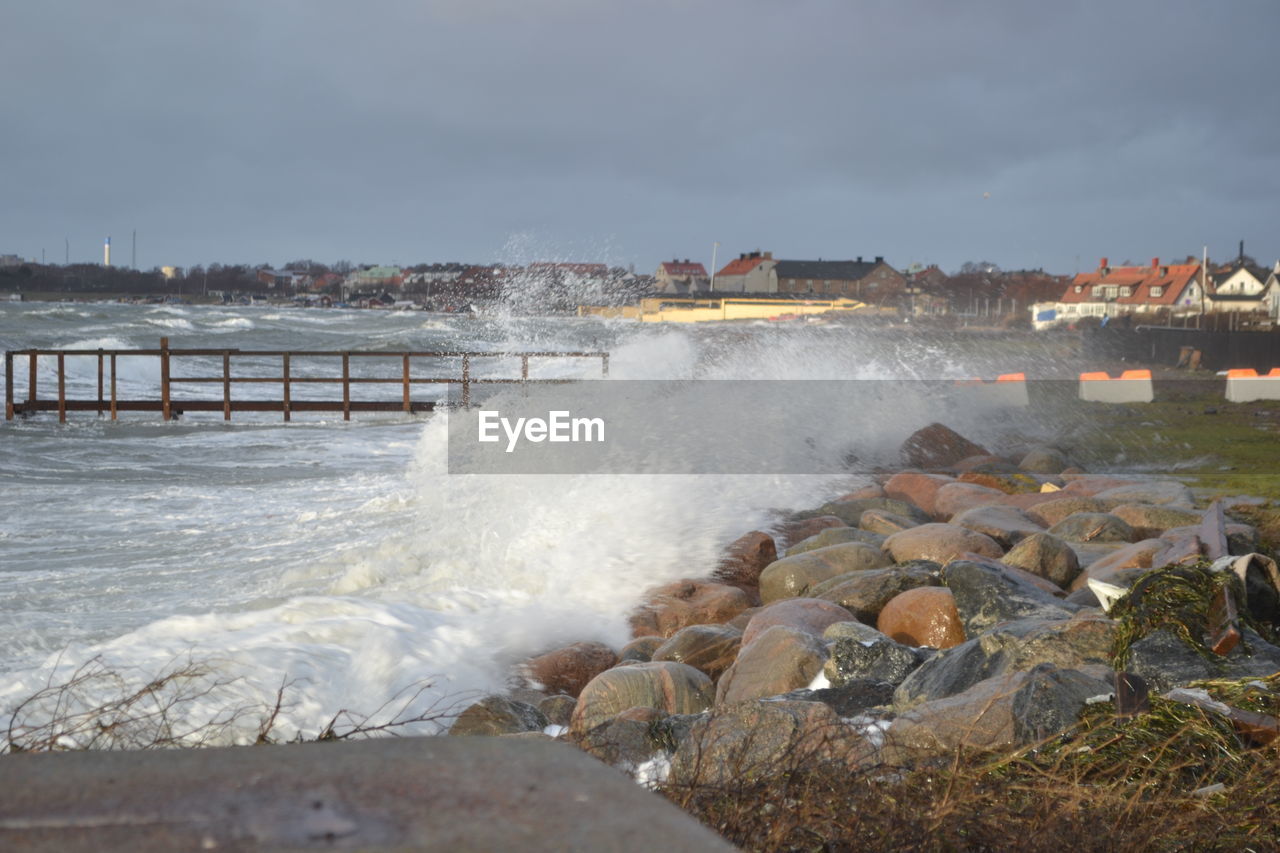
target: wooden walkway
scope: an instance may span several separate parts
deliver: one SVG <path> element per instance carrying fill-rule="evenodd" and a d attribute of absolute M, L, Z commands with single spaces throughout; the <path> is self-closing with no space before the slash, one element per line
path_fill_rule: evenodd
<path fill-rule="evenodd" d="M 568 379 L 530 379 L 530 362 L 534 359 L 600 359 L 601 377 L 608 375 L 609 353 L 592 351 L 474 352 L 392 351 L 325 351 L 210 349 L 170 349 L 168 338 L 162 338 L 158 349 L 112 350 L 101 349 L 5 351 L 5 419 L 55 411 L 64 423 L 68 412 L 92 411 L 115 420 L 120 412 L 159 412 L 166 421 L 188 412 L 222 412 L 224 420 L 231 420 L 232 412 L 279 412 L 287 422 L 294 412 L 341 412 L 345 421 L 355 412 L 397 412 L 412 414 L 434 410 L 437 402 L 412 399 L 414 385 L 459 385 L 463 407 L 470 404 L 472 386 L 494 384 L 551 384 L 577 381 Z M 145 357 L 159 359 L 159 397 L 144 399 L 119 399 L 117 359 Z M 97 396 L 71 399 L 67 394 L 67 361 L 78 358 L 96 359 Z M 38 363 L 41 357 L 57 359 L 57 397 L 39 397 Z M 178 362 L 194 359 L 220 359 L 222 369 L 215 375 L 174 375 Z M 515 362 L 520 364 L 520 377 L 474 377 L 475 363 Z M 235 375 L 232 363 L 279 359 L 279 373 L 272 376 Z M 399 385 L 400 393 L 396 399 L 352 400 L 352 386 Z M 234 399 L 233 388 L 245 385 L 279 385 L 282 393 L 278 399 Z M 341 385 L 340 399 L 295 399 L 296 386 Z M 221 396 L 190 399 L 173 397 L 175 386 L 221 386 Z M 352 363 L 393 365 L 396 376 L 352 375 Z M 15 399 L 15 361 L 26 358 L 27 383 L 25 400 Z M 340 375 L 316 375 L 313 370 L 298 371 L 299 366 L 312 367 L 315 360 L 339 360 Z M 414 368 L 428 361 L 438 372 L 441 362 L 448 362 L 458 370 L 452 375 L 415 375 Z"/>

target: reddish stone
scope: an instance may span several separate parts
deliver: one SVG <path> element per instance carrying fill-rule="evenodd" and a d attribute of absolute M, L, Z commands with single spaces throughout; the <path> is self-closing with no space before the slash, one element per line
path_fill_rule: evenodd
<path fill-rule="evenodd" d="M 910 436 L 903 444 L 900 450 L 901 456 L 907 465 L 918 468 L 942 468 L 953 464 L 965 458 L 977 455 L 988 455 L 986 449 L 970 441 L 943 424 L 934 423 L 920 429 Z"/>
<path fill-rule="evenodd" d="M 750 604 L 747 594 L 737 587 L 711 582 L 682 579 L 651 590 L 647 601 L 631 616 L 632 637 L 654 635 L 668 637 L 687 625 L 700 624 L 720 624 L 728 621 L 746 609 Z"/>
<path fill-rule="evenodd" d="M 760 571 L 779 558 L 773 538 L 767 534 L 759 531 L 752 531 L 737 539 L 727 547 L 719 565 L 714 573 L 715 579 L 729 585 L 742 589 L 754 603 L 758 600 L 758 586 Z"/>
<path fill-rule="evenodd" d="M 930 560 L 944 564 L 964 553 L 971 551 L 998 560 L 1005 552 L 996 541 L 985 535 L 961 526 L 941 523 L 932 523 L 902 531 L 889 537 L 884 544 L 884 549 L 899 563 L 917 559 Z"/>
<path fill-rule="evenodd" d="M 918 587 L 895 596 L 883 608 L 877 620 L 877 629 L 896 641 L 911 646 L 927 646 L 940 649 L 950 648 L 965 641 L 965 633 L 951 591 L 942 587 Z"/>
<path fill-rule="evenodd" d="M 854 616 L 846 609 L 829 601 L 812 598 L 792 598 L 778 601 L 763 608 L 754 615 L 743 632 L 742 645 L 747 645 L 765 630 L 776 625 L 783 625 L 821 637 L 826 628 L 831 624 L 853 620 Z"/>
<path fill-rule="evenodd" d="M 834 499 L 838 502 L 843 501 L 858 500 L 874 498 L 885 497 L 885 491 L 883 487 L 878 484 L 870 484 Z"/>
<path fill-rule="evenodd" d="M 1007 495 L 998 490 L 970 483 L 954 482 L 941 487 L 935 496 L 934 517 L 943 520 L 949 519 L 956 514 L 970 508 L 1001 503 Z"/>
<path fill-rule="evenodd" d="M 1071 592 L 1085 587 L 1090 579 L 1098 579 L 1103 580 L 1121 570 L 1135 568 L 1152 568 L 1153 558 L 1165 548 L 1168 543 L 1160 539 L 1147 539 L 1121 547 L 1109 555 L 1100 558 L 1090 564 L 1075 578 L 1070 587 Z"/>
<path fill-rule="evenodd" d="M 564 693 L 576 698 L 587 683 L 598 674 L 614 666 L 619 659 L 612 649 L 600 643 L 581 642 L 530 659 L 526 665 L 530 677 L 542 685 L 549 693 Z"/>
<path fill-rule="evenodd" d="M 1015 472 L 1011 473 L 995 473 L 987 471 L 969 471 L 960 474 L 957 479 L 961 482 L 968 482 L 994 489 L 1009 494 L 1018 494 L 1039 493 L 1040 482 L 1034 478 L 1024 473 Z"/>
<path fill-rule="evenodd" d="M 953 477 L 910 471 L 897 473 L 885 483 L 884 490 L 887 497 L 910 502 L 926 513 L 933 515 L 935 498 L 938 491 L 942 486 L 955 481 Z"/>
<path fill-rule="evenodd" d="M 786 522 L 779 525 L 777 532 L 777 541 L 784 545 L 794 544 L 816 534 L 822 530 L 832 527 L 845 527 L 849 526 L 845 521 L 835 516 L 826 515 Z"/>

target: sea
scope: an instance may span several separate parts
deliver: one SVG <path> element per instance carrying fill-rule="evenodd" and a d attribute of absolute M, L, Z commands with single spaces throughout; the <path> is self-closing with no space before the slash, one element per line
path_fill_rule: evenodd
<path fill-rule="evenodd" d="M 436 734 L 471 700 L 512 687 L 515 667 L 527 657 L 576 641 L 599 641 L 620 649 L 629 639 L 627 616 L 651 585 L 707 574 L 724 545 L 751 529 L 770 529 L 787 511 L 815 506 L 868 481 L 832 455 L 829 474 L 707 475 L 654 474 L 472 475 L 449 473 L 446 412 L 426 414 L 297 415 L 287 424 L 276 414 L 190 413 L 167 424 L 155 413 L 124 413 L 116 423 L 93 412 L 37 415 L 0 426 L 0 735 L 41 727 L 56 718 L 108 707 L 155 684 L 176 742 L 253 743 L 269 716 L 271 740 L 318 737 L 338 720 L 353 728 Z M 765 323 L 683 326 L 588 318 L 245 306 L 0 303 L 0 348 L 130 349 L 158 347 L 261 350 L 490 351 L 602 350 L 610 353 L 608 379 L 833 379 L 971 375 L 975 368 L 947 347 L 839 325 Z M 936 418 L 937 412 L 877 413 L 855 425 L 831 422 L 819 393 L 808 406 L 788 400 L 787 428 L 845 432 L 866 459 L 892 451 L 907 431 Z M 155 359 L 119 359 L 119 398 L 155 396 L 159 370 Z M 599 379 L 600 360 L 534 358 L 529 371 L 534 378 Z M 67 362 L 68 395 L 96 396 L 96 358 Z M 56 361 L 42 357 L 37 365 L 42 398 L 57 384 Z M 477 376 L 512 376 L 511 362 L 476 365 Z M 276 396 L 280 388 L 237 385 L 236 395 Z M 69 730 L 54 742 L 73 749 L 89 736 Z M 17 397 L 25 395 L 26 362 L 15 359 Z M 332 387 L 298 385 L 297 395 L 334 394 Z M 444 394 L 443 387 L 415 386 L 415 400 Z M 369 386 L 357 394 L 399 394 L 398 386 Z M 736 440 L 769 442 L 769 435 L 744 429 Z M 242 370 L 278 374 L 279 364 L 266 362 Z M 334 369 L 297 364 L 295 375 Z M 220 359 L 191 369 L 216 374 Z M 219 394 L 216 384 L 181 393 Z"/>

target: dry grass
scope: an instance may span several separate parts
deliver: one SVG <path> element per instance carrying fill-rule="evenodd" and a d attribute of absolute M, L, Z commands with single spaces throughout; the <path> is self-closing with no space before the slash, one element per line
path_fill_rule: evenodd
<path fill-rule="evenodd" d="M 854 770 L 828 763 L 806 761 L 798 754 L 781 759 L 769 774 L 727 784 L 669 782 L 660 789 L 665 796 L 740 847 L 769 851 L 931 850 L 1105 851 L 1128 850 L 1275 850 L 1280 826 L 1280 768 L 1275 744 L 1258 747 L 1222 717 L 1179 703 L 1153 699 L 1151 712 L 1131 719 L 1117 718 L 1110 702 L 1089 706 L 1075 730 L 1010 755 L 955 753 L 907 768 L 877 766 Z M 1215 697 L 1236 707 L 1272 714 L 1280 712 L 1280 676 L 1254 682 L 1209 682 L 1199 685 Z"/>

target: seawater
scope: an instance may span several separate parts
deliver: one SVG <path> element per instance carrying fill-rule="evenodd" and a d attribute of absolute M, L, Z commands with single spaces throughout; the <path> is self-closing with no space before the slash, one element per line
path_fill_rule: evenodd
<path fill-rule="evenodd" d="M 449 476 L 444 416 L 359 416 L 348 424 L 329 416 L 301 415 L 287 425 L 270 416 L 190 416 L 166 425 L 154 415 L 130 414 L 117 423 L 76 412 L 65 426 L 47 414 L 0 427 L 0 714 L 94 659 L 135 686 L 189 659 L 209 668 L 210 692 L 180 707 L 183 722 L 195 730 L 234 707 L 267 707 L 283 696 L 275 737 L 313 736 L 340 710 L 373 717 L 371 723 L 457 706 L 482 693 L 502 690 L 520 659 L 571 641 L 598 640 L 620 648 L 628 639 L 626 616 L 647 586 L 708 572 L 722 546 L 748 530 L 775 523 L 781 510 L 812 506 L 858 484 L 833 457 L 831 476 L 683 476 L 677 475 Z M 718 326 L 682 328 L 571 318 L 474 317 L 405 312 L 89 304 L 0 304 L 0 348 L 155 348 L 163 335 L 173 347 L 320 350 L 609 350 L 612 379 L 830 379 L 911 375 L 910 360 L 845 327 Z M 853 437 L 866 452 L 881 452 L 930 415 L 922 411 L 880 433 L 863 423 Z M 120 397 L 155 386 L 154 363 L 120 359 Z M 533 376 L 590 378 L 599 375 L 598 361 L 534 361 Z M 96 364 L 69 362 L 70 393 L 96 392 Z M 822 400 L 788 415 L 799 429 L 842 429 L 822 420 Z M 257 720 L 250 715 L 219 735 L 227 743 L 253 739 Z M 38 379 L 46 391 L 56 383 L 55 365 L 45 358 Z M 935 376 L 953 369 L 939 353 L 923 354 Z M 113 698 L 96 685 L 82 703 Z M 18 396 L 25 386 L 25 360 L 18 359 Z M 447 717 L 410 728 L 435 732 Z M 254 393 L 273 396 L 279 389 L 253 385 Z"/>

